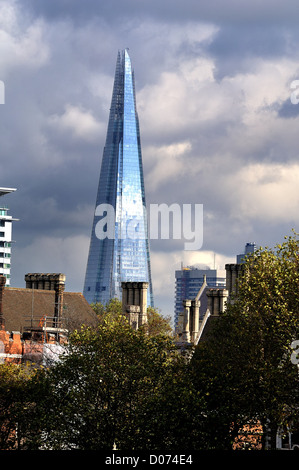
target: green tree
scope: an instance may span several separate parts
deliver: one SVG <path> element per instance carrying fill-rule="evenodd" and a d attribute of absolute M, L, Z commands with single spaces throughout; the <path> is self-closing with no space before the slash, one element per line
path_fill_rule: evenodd
<path fill-rule="evenodd" d="M 38 412 L 38 402 L 42 399 L 43 393 L 40 387 L 41 382 L 36 380 L 37 370 L 31 367 L 24 365 L 18 365 L 11 363 L 0 365 L 0 450 L 20 450 L 37 449 L 40 444 L 40 432 L 42 419 Z"/>
<path fill-rule="evenodd" d="M 105 306 L 99 302 L 91 304 L 91 306 L 96 314 L 98 318 L 100 323 L 103 323 L 108 321 L 112 321 L 119 318 L 121 316 L 122 310 L 122 304 L 120 300 L 115 298 L 113 298 Z"/>
<path fill-rule="evenodd" d="M 147 307 L 147 314 L 148 322 L 145 328 L 148 334 L 152 336 L 153 335 L 161 334 L 170 335 L 172 334 L 171 320 L 170 316 L 164 317 L 157 309 L 152 307 Z M 100 323 L 107 322 L 116 321 L 121 318 L 122 310 L 122 304 L 120 300 L 114 298 L 105 306 L 100 303 L 90 304 L 97 315 Z"/>
<path fill-rule="evenodd" d="M 165 317 L 156 309 L 152 307 L 148 307 L 147 312 L 147 316 L 148 322 L 146 328 L 147 333 L 152 336 L 160 334 L 168 335 L 172 335 L 173 330 L 171 324 L 171 320 L 170 316 Z"/>
<path fill-rule="evenodd" d="M 196 433 L 190 431 L 190 424 L 194 419 L 194 409 L 200 405 L 199 394 L 195 390 L 190 394 L 185 361 L 177 352 L 175 345 L 169 336 L 160 334 L 151 336 L 141 328 L 135 331 L 130 327 L 126 319 L 121 315 L 113 320 L 104 318 L 97 329 L 83 328 L 72 335 L 70 353 L 57 364 L 46 372 L 45 379 L 48 385 L 48 398 L 44 403 L 45 424 L 44 433 L 45 438 L 44 447 L 52 449 L 77 449 L 88 450 L 117 448 L 134 450 L 141 449 L 177 448 L 190 440 L 194 445 Z"/>
<path fill-rule="evenodd" d="M 261 423 L 263 431 L 263 438 L 270 437 L 271 447 L 275 448 L 275 438 L 278 427 L 298 423 L 299 384 L 298 379 L 298 367 L 291 362 L 291 347 L 292 341 L 299 339 L 299 257 L 297 233 L 285 239 L 284 243 L 272 249 L 267 248 L 258 250 L 254 255 L 247 258 L 238 285 L 237 297 L 228 305 L 225 313 L 218 318 L 207 342 L 198 346 L 192 361 L 193 372 L 197 386 L 208 398 L 209 416 L 215 425 L 216 432 L 211 444 L 217 447 L 221 441 L 224 446 L 230 447 L 240 427 L 244 424 Z"/>

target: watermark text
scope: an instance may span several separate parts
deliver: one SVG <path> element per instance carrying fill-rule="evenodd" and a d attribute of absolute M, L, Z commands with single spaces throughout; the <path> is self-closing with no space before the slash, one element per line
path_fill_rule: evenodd
<path fill-rule="evenodd" d="M 184 240 L 184 250 L 197 250 L 201 248 L 203 243 L 203 204 L 184 204 L 180 205 L 176 203 L 170 205 L 164 204 L 151 204 L 149 207 L 149 214 L 144 206 L 138 215 L 128 215 L 124 210 L 119 218 L 113 206 L 109 204 L 101 204 L 96 207 L 95 215 L 100 218 L 95 227 L 95 234 L 98 239 L 127 239 L 134 240 L 141 239 Z"/>
<path fill-rule="evenodd" d="M 291 82 L 290 88 L 294 90 L 291 94 L 291 95 L 290 99 L 292 104 L 296 104 L 295 105 L 299 103 L 299 80 L 295 80 Z"/>

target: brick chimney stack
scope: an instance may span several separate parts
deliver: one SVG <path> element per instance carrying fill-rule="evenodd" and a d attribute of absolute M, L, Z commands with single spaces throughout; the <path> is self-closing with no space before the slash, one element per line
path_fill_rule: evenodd
<path fill-rule="evenodd" d="M 59 327 L 59 322 L 61 321 L 63 306 L 63 296 L 65 288 L 65 275 L 61 273 L 29 273 L 25 275 L 26 288 L 34 289 L 51 290 L 55 290 L 55 303 L 53 315 L 53 327 Z"/>
<path fill-rule="evenodd" d="M 55 305 L 54 322 L 55 324 L 53 326 L 57 327 L 62 318 L 63 306 L 63 296 L 65 288 L 65 277 L 64 275 L 60 275 L 57 280 L 54 287 L 55 293 Z"/>
<path fill-rule="evenodd" d="M 122 309 L 123 315 L 127 317 L 131 326 L 136 330 L 141 326 L 147 323 L 147 296 L 148 282 L 122 282 Z"/>

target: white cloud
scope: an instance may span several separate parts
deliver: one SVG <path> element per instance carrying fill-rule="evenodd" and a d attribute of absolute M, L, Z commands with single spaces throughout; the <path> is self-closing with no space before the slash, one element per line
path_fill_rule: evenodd
<path fill-rule="evenodd" d="M 6 74 L 14 68 L 22 68 L 23 72 L 30 68 L 40 67 L 49 61 L 49 48 L 44 39 L 44 34 L 45 24 L 41 19 L 37 19 L 31 22 L 26 19 L 26 15 L 23 15 L 16 1 L 11 2 L 3 1 L 0 6 L 0 58 L 1 78 L 5 78 Z"/>
<path fill-rule="evenodd" d="M 144 149 L 144 155 L 150 164 L 151 169 L 147 175 L 147 179 L 152 191 L 156 189 L 161 185 L 167 181 L 171 181 L 175 182 L 181 176 L 189 170 L 184 157 L 189 154 L 192 145 L 188 142 L 178 142 L 180 143 L 161 146 L 162 147 L 149 146 Z"/>
<path fill-rule="evenodd" d="M 146 85 L 138 94 L 138 107 L 141 118 L 141 126 L 152 139 L 162 135 L 165 139 L 174 138 L 182 134 L 195 136 L 197 129 L 199 133 L 203 130 L 219 124 L 228 125 L 231 132 L 244 132 L 244 126 L 254 126 L 254 130 L 261 133 L 267 124 L 266 119 L 272 115 L 276 117 L 277 110 L 274 106 L 282 103 L 290 97 L 291 93 L 290 84 L 298 67 L 298 62 L 296 58 L 271 60 L 253 59 L 247 61 L 247 70 L 235 74 L 231 76 L 225 76 L 218 80 L 215 75 L 216 65 L 212 58 L 204 57 L 198 57 L 191 60 L 178 60 L 178 66 L 176 70 L 162 72 L 157 83 Z M 226 141 L 230 143 L 230 135 Z"/>
<path fill-rule="evenodd" d="M 70 133 L 73 139 L 85 140 L 89 142 L 97 142 L 102 131 L 102 123 L 97 122 L 91 111 L 86 110 L 74 105 L 66 104 L 64 113 L 60 115 L 55 114 L 50 116 L 49 123 L 51 126 L 55 127 L 56 131 L 63 133 L 63 134 Z"/>
<path fill-rule="evenodd" d="M 217 85 L 213 76 L 214 65 L 212 60 L 203 58 L 179 63 L 178 70 L 162 72 L 157 83 L 150 85 L 146 85 L 138 94 L 137 101 L 142 124 L 142 128 L 150 129 L 150 134 L 156 138 L 161 135 L 165 136 L 170 135 L 181 134 L 186 130 L 192 130 L 203 120 L 219 117 L 219 111 L 224 95 L 219 94 Z"/>
<path fill-rule="evenodd" d="M 238 73 L 231 77 L 225 77 L 222 83 L 230 83 L 231 86 L 242 93 L 244 101 L 244 108 L 243 123 L 250 125 L 256 123 L 257 114 L 264 118 L 264 112 L 273 112 L 271 106 L 281 103 L 290 97 L 291 93 L 290 86 L 291 81 L 298 68 L 298 62 L 296 58 L 290 59 L 280 57 L 275 60 L 268 60 L 259 58 L 255 58 L 248 61 L 247 66 L 249 71 L 245 73 Z"/>
<path fill-rule="evenodd" d="M 271 221 L 269 222 L 299 221 L 299 212 L 298 214 L 299 200 L 298 184 L 299 176 L 299 164 L 296 163 L 288 165 L 278 164 L 262 164 L 256 163 L 243 168 L 236 173 L 235 177 L 239 184 L 235 187 L 234 196 L 234 202 L 231 206 L 231 215 L 234 217 L 242 217 L 251 219 L 255 218 L 264 222 Z"/>

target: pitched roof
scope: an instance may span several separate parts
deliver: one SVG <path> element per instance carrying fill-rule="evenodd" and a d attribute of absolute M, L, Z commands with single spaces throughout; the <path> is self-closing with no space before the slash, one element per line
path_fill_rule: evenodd
<path fill-rule="evenodd" d="M 33 320 L 34 326 L 38 326 L 40 320 L 46 316 L 53 317 L 55 309 L 55 290 L 49 290 L 5 287 L 3 293 L 3 312 L 5 328 L 6 331 L 18 331 L 23 332 L 25 328 L 31 326 L 31 319 Z M 63 304 L 62 323 L 63 327 L 71 331 L 83 324 L 90 326 L 96 325 L 97 320 L 97 316 L 81 293 L 63 292 Z"/>

